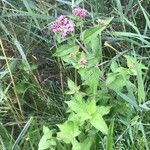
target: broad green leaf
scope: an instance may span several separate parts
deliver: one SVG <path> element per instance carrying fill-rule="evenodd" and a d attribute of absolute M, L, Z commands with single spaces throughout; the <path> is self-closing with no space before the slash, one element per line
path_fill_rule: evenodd
<path fill-rule="evenodd" d="M 68 94 L 74 94 L 79 91 L 80 87 L 81 86 L 77 86 L 72 80 L 68 78 L 68 85 L 69 91 L 65 93 Z"/>
<path fill-rule="evenodd" d="M 52 133 L 49 129 L 48 127 L 43 126 L 43 132 L 44 134 L 41 139 L 38 145 L 38 150 L 45 150 L 49 148 L 51 148 L 56 145 L 56 143 L 54 139 L 52 137 Z"/>
<path fill-rule="evenodd" d="M 83 101 L 80 102 L 75 100 L 73 100 L 65 102 L 67 103 L 70 110 L 76 113 L 76 114 L 80 120 L 80 123 L 82 123 L 86 120 L 90 119 L 91 117 L 91 116 L 87 111 L 86 106 L 87 108 L 87 104 Z"/>
<path fill-rule="evenodd" d="M 79 127 L 77 123 L 70 121 L 66 121 L 66 122 L 60 125 L 56 125 L 59 127 L 60 132 L 58 132 L 57 136 L 66 143 L 68 143 L 68 144 L 72 142 L 74 139 L 76 137 L 80 134 L 81 130 L 80 132 Z"/>
<path fill-rule="evenodd" d="M 72 53 L 74 53 L 78 51 L 79 51 L 79 46 L 72 44 L 73 45 L 69 44 L 64 44 L 66 45 L 63 45 L 58 48 L 57 49 L 54 55 L 54 56 L 61 57 L 68 55 Z"/>
<path fill-rule="evenodd" d="M 74 138 L 72 141 L 72 150 L 82 150 L 79 142 Z"/>
<path fill-rule="evenodd" d="M 99 106 L 98 108 L 98 112 L 103 116 L 108 114 L 110 111 L 111 106 Z"/>
<path fill-rule="evenodd" d="M 92 100 L 88 102 L 86 106 L 87 113 L 88 112 L 91 116 L 94 112 L 95 114 L 96 108 L 96 101 L 94 100 Z"/>
<path fill-rule="evenodd" d="M 81 150 L 91 150 L 91 147 L 94 141 L 94 139 L 91 135 L 91 137 L 87 137 L 80 145 L 81 145 Z"/>
<path fill-rule="evenodd" d="M 90 118 L 90 122 L 93 126 L 104 134 L 108 134 L 108 129 L 107 125 L 104 120 L 102 116 L 97 112 L 93 114 L 91 120 Z"/>
<path fill-rule="evenodd" d="M 85 69 L 81 69 L 80 68 L 79 73 L 81 76 L 82 80 L 84 83 L 82 84 L 89 86 L 89 89 L 91 93 L 95 94 L 99 83 L 100 73 L 100 71 L 98 67 L 94 67 L 92 68 Z"/>
<path fill-rule="evenodd" d="M 72 100 L 64 102 L 67 103 L 70 110 L 75 112 L 76 113 L 80 113 L 78 112 L 84 111 L 84 110 L 86 106 L 87 105 L 83 102 L 85 101 L 81 101 Z"/>
<path fill-rule="evenodd" d="M 117 70 L 119 66 L 118 65 L 116 61 L 113 61 L 111 64 L 111 68 L 112 72 L 116 73 L 114 72 L 116 72 L 116 68 Z"/>
<path fill-rule="evenodd" d="M 106 85 L 110 88 L 116 91 L 121 91 L 122 89 L 126 84 L 126 83 L 122 75 L 114 73 L 110 73 L 110 75 L 109 73 L 106 81 Z"/>
<path fill-rule="evenodd" d="M 95 37 L 91 39 L 91 43 L 90 43 L 92 50 L 92 54 L 93 52 L 94 56 L 99 58 L 99 60 L 102 56 L 101 57 L 102 53 L 102 49 L 100 40 L 96 35 Z"/>
<path fill-rule="evenodd" d="M 117 74 L 113 73 L 109 73 L 106 80 L 106 85 L 109 85 L 113 83 L 111 82 L 113 82 L 117 79 L 115 78 L 119 75 L 116 73 Z"/>
<path fill-rule="evenodd" d="M 84 43 L 86 44 L 91 41 L 91 39 L 95 37 L 103 31 L 112 20 L 114 18 L 110 17 L 112 18 L 106 18 L 108 19 L 104 20 L 102 24 L 98 25 L 96 25 L 96 26 L 86 30 L 81 34 L 81 38 Z"/>

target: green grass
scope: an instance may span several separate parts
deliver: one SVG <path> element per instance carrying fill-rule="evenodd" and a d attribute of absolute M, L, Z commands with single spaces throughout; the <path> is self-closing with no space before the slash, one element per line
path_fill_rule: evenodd
<path fill-rule="evenodd" d="M 67 98 L 64 94 L 64 90 L 66 90 L 66 75 L 74 79 L 74 72 L 68 67 L 63 66 L 62 63 L 52 56 L 54 52 L 55 44 L 51 33 L 47 28 L 49 23 L 51 22 L 61 14 L 70 14 L 73 0 L 69 3 L 65 3 L 60 0 L 55 2 L 52 0 L 39 1 L 41 0 L 22 0 L 2 0 L 0 4 L 0 89 L 0 149 L 5 150 L 25 150 L 27 149 L 36 150 L 40 139 L 42 135 L 42 129 L 43 125 L 47 126 L 52 129 L 56 129 L 56 125 L 62 122 L 66 119 L 67 115 L 65 114 L 66 106 L 64 102 Z M 148 69 L 150 65 L 150 0 L 131 0 L 127 1 L 115 0 L 110 1 L 104 0 L 78 0 L 76 4 L 87 8 L 92 18 L 87 18 L 87 26 L 92 23 L 95 18 L 110 16 L 114 17 L 113 22 L 105 31 L 102 36 L 102 46 L 106 40 L 109 45 L 102 47 L 102 61 L 100 67 L 105 76 L 110 70 L 110 64 L 115 59 L 120 65 L 125 65 L 125 60 L 122 54 L 128 54 L 135 57 L 138 61 L 143 63 Z M 98 138 L 102 140 L 98 142 L 101 149 L 105 147 L 104 143 L 106 142 L 108 150 L 112 147 L 116 150 L 145 150 L 149 150 L 150 146 L 150 110 L 149 106 L 150 92 L 150 74 L 149 69 L 142 74 L 137 65 L 138 77 L 131 80 L 137 85 L 138 91 L 137 95 L 142 111 L 137 111 L 132 108 L 133 98 L 129 97 L 123 93 L 110 92 L 110 96 L 113 95 L 110 103 L 115 103 L 117 108 L 113 110 L 111 115 L 107 117 L 109 123 L 111 122 L 109 133 L 108 141 L 100 135 Z M 110 119 L 114 117 L 114 122 Z"/>

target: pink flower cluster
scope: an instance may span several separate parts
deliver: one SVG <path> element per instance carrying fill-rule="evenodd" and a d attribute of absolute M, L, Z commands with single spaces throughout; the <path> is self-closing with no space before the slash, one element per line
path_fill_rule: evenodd
<path fill-rule="evenodd" d="M 82 8 L 75 8 L 75 10 L 74 8 L 72 12 L 73 14 L 74 15 L 78 17 L 80 18 L 78 19 L 84 19 L 84 17 L 88 15 L 88 11 Z"/>
<path fill-rule="evenodd" d="M 58 19 L 51 23 L 49 28 L 55 33 L 60 33 L 60 34 L 63 38 L 67 36 L 69 34 L 74 31 L 74 26 L 75 26 L 73 22 L 69 20 L 66 16 L 62 15 L 58 18 Z"/>

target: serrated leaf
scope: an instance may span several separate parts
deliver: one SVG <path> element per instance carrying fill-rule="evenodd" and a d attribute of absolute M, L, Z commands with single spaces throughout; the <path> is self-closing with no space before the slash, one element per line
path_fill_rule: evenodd
<path fill-rule="evenodd" d="M 45 150 L 49 148 L 51 148 L 56 145 L 56 143 L 54 139 L 52 137 L 52 133 L 49 129 L 48 127 L 43 126 L 43 132 L 44 134 L 41 139 L 38 145 L 38 150 Z"/>
<path fill-rule="evenodd" d="M 100 68 L 94 67 L 92 68 L 91 68 L 83 70 L 84 69 L 79 70 L 79 74 L 80 74 L 82 79 L 84 83 L 82 84 L 89 86 L 90 91 L 95 94 L 96 91 L 99 83 L 100 70 L 98 69 Z"/>
<path fill-rule="evenodd" d="M 88 102 L 86 106 L 87 113 L 88 112 L 91 116 L 91 114 L 95 113 L 96 109 L 96 101 L 94 100 L 92 100 Z"/>
<path fill-rule="evenodd" d="M 81 86 L 77 86 L 72 80 L 68 78 L 68 87 L 70 91 L 66 92 L 66 94 L 74 94 L 79 91 L 80 87 Z"/>
<path fill-rule="evenodd" d="M 87 104 L 83 101 L 79 101 L 81 102 L 74 100 L 69 101 L 65 102 L 67 103 L 70 110 L 76 113 L 76 114 L 80 120 L 81 123 L 85 121 L 86 120 L 90 119 L 91 117 L 91 115 L 87 112 L 87 108 L 86 110 Z"/>
<path fill-rule="evenodd" d="M 93 126 L 104 134 L 107 134 L 108 133 L 108 129 L 107 125 L 104 120 L 102 116 L 97 112 L 93 114 L 91 120 L 90 118 L 90 122 Z"/>
<path fill-rule="evenodd" d="M 70 121 L 66 121 L 66 122 L 60 125 L 56 125 L 59 127 L 60 131 L 61 132 L 58 132 L 57 136 L 61 139 L 66 143 L 71 143 L 74 139 L 75 137 L 79 135 L 81 131 L 79 129 L 79 125 L 78 127 L 77 123 Z"/>

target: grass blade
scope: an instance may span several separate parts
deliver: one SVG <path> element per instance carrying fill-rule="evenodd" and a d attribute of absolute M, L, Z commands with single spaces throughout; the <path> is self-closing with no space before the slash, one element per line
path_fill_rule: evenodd
<path fill-rule="evenodd" d="M 31 117 L 28 121 L 19 135 L 14 144 L 12 147 L 12 150 L 15 150 L 16 147 L 23 137 L 27 131 L 33 119 L 33 117 Z"/>

